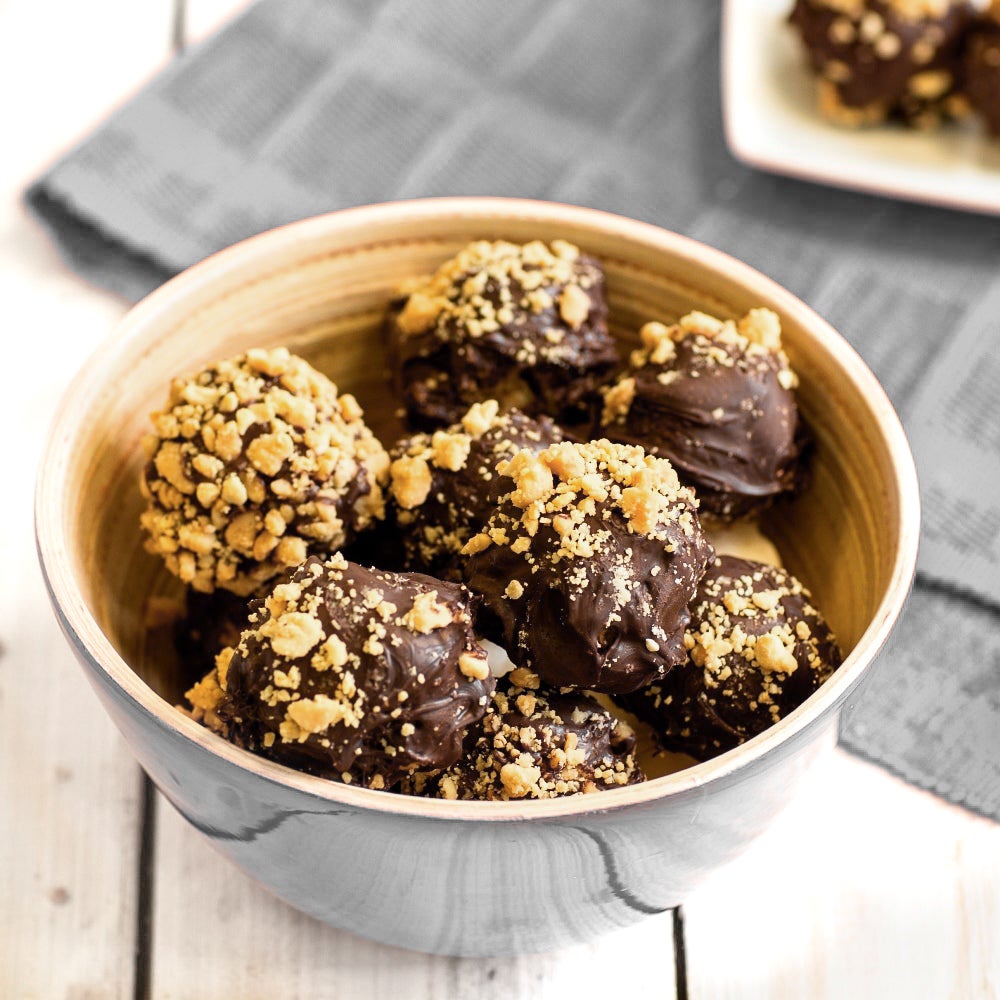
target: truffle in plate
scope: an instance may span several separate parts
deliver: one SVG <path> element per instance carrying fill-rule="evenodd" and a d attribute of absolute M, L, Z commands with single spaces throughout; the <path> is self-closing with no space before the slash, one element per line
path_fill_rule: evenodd
<path fill-rule="evenodd" d="M 723 555 L 713 562 L 698 588 L 685 641 L 689 658 L 664 679 L 621 700 L 625 707 L 650 724 L 663 749 L 707 759 L 745 742 L 789 714 L 830 677 L 842 660 L 832 632 L 801 583 L 784 569 Z"/>
<path fill-rule="evenodd" d="M 409 282 L 391 307 L 387 325 L 391 369 L 412 427 L 428 430 L 458 422 L 470 404 L 492 397 L 504 408 L 517 407 L 530 414 L 544 413 L 558 420 L 581 412 L 587 396 L 619 363 L 614 342 L 607 329 L 603 271 L 597 262 L 566 241 L 556 240 L 548 244 L 538 241 L 520 245 L 502 241 L 471 243 L 429 277 Z"/>
<path fill-rule="evenodd" d="M 362 409 L 352 395 L 339 393 L 332 381 L 283 348 L 250 350 L 246 354 L 211 365 L 191 376 L 173 381 L 166 409 L 151 416 L 155 432 L 146 441 L 148 460 L 140 482 L 148 507 L 141 517 L 149 550 L 163 557 L 168 569 L 196 591 L 207 592 L 220 588 L 245 596 L 257 592 L 271 579 L 304 562 L 309 555 L 333 552 L 384 515 L 383 485 L 388 472 L 388 455 L 364 422 Z"/>
<path fill-rule="evenodd" d="M 558 443 L 537 454 L 524 450 L 497 467 L 496 508 L 485 527 L 465 544 L 463 571 L 468 587 L 485 598 L 480 624 L 487 637 L 503 646 L 514 663 L 534 671 L 550 686 L 626 693 L 662 677 L 685 656 L 683 636 L 689 617 L 687 606 L 713 552 L 699 524 L 693 493 L 680 485 L 671 464 L 640 449 L 603 440 L 587 443 Z"/>
<path fill-rule="evenodd" d="M 834 122 L 852 127 L 881 123 L 893 116 L 918 127 L 933 127 L 945 118 L 960 116 L 968 106 L 959 94 L 962 39 L 974 11 L 968 0 L 797 0 L 789 20 L 800 34 L 813 69 L 819 74 L 819 104 L 821 113 Z"/>
<path fill-rule="evenodd" d="M 720 320 L 699 312 L 690 313 L 671 326 L 652 321 L 641 328 L 641 347 L 633 351 L 627 369 L 604 393 L 597 431 L 613 440 L 643 446 L 649 453 L 669 458 L 682 482 L 694 489 L 701 503 L 700 513 L 726 520 L 759 512 L 781 494 L 795 490 L 801 480 L 804 433 L 794 392 L 798 380 L 782 349 L 780 321 L 769 309 L 754 309 L 737 322 Z"/>
<path fill-rule="evenodd" d="M 406 567 L 457 581 L 461 578 L 458 555 L 470 536 L 480 530 L 495 507 L 489 493 L 496 477 L 495 468 L 500 461 L 511 459 L 521 449 L 537 452 L 564 437 L 549 417 L 532 418 L 515 409 L 502 414 L 495 399 L 474 404 L 457 423 L 446 430 L 418 434 L 397 444 L 391 454 L 387 517 L 396 527 Z"/>
<path fill-rule="evenodd" d="M 379 789 L 390 789 L 413 770 L 443 770 L 459 758 L 466 729 L 484 715 L 495 683 L 488 669 L 487 654 L 472 634 L 473 597 L 464 587 L 417 574 L 396 574 L 360 567 L 337 554 L 324 562 L 313 556 L 256 606 L 238 644 L 219 654 L 216 671 L 187 694 L 200 717 L 220 720 L 229 738 L 241 746 L 299 770 Z"/>
<path fill-rule="evenodd" d="M 500 800 L 541 799 L 608 790 L 646 780 L 634 757 L 635 737 L 628 725 L 618 720 L 592 698 L 580 692 L 542 689 L 538 676 L 521 667 L 500 683 L 485 718 L 467 737 L 467 749 L 459 761 L 438 776 L 417 775 L 407 791 L 449 799 Z"/>

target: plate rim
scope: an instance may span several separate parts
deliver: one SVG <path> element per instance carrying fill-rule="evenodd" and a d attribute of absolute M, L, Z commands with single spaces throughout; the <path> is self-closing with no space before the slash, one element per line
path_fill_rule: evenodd
<path fill-rule="evenodd" d="M 754 168 L 824 186 L 859 192 L 895 200 L 900 200 L 981 215 L 1000 215 L 1000 174 L 998 174 L 997 196 L 994 200 L 964 197 L 959 193 L 936 193 L 906 177 L 891 187 L 863 175 L 811 168 L 800 161 L 779 156 L 769 156 L 753 143 L 746 141 L 747 131 L 738 121 L 741 102 L 733 68 L 737 48 L 740 44 L 735 27 L 742 15 L 735 13 L 741 3 L 745 14 L 748 9 L 747 0 L 723 0 L 721 28 L 720 59 L 721 99 L 724 138 L 730 153 L 739 161 Z"/>

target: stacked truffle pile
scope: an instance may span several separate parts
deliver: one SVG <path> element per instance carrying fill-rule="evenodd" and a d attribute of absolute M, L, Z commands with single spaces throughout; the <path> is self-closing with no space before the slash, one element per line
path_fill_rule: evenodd
<path fill-rule="evenodd" d="M 797 0 L 789 20 L 801 36 L 811 66 L 818 75 L 819 111 L 832 121 L 852 127 L 878 124 L 893 119 L 918 128 L 934 128 L 942 122 L 978 113 L 992 135 L 1000 135 L 1000 1 L 994 0 L 986 12 L 970 0 Z"/>
<path fill-rule="evenodd" d="M 693 312 L 672 325 L 651 321 L 641 330 L 641 344 L 622 365 L 607 327 L 601 266 L 567 243 L 473 243 L 428 278 L 414 282 L 390 306 L 387 333 L 395 383 L 415 432 L 386 453 L 367 427 L 358 403 L 286 350 L 252 351 L 173 384 L 168 409 L 156 415 L 143 482 L 148 545 L 195 594 L 179 647 L 189 662 L 215 661 L 188 692 L 189 714 L 243 748 L 300 770 L 369 788 L 454 799 L 544 798 L 606 790 L 643 781 L 630 712 L 660 748 L 707 758 L 752 737 L 791 711 L 832 673 L 840 659 L 833 637 L 800 583 L 779 567 L 714 555 L 712 525 L 742 526 L 802 484 L 807 450 L 777 316 L 759 309 L 732 323 Z M 352 544 L 376 555 L 377 568 L 349 561 L 343 550 Z M 507 653 L 506 667 L 491 673 L 490 642 Z"/>

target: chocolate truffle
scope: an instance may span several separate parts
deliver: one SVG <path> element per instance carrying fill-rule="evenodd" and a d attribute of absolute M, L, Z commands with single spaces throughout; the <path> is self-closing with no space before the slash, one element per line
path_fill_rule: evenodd
<path fill-rule="evenodd" d="M 190 377 L 173 381 L 166 410 L 152 415 L 155 434 L 147 438 L 148 461 L 140 483 L 149 508 L 141 516 L 149 550 L 162 556 L 169 570 L 197 591 L 210 592 L 219 587 L 244 596 L 255 592 L 275 576 L 303 563 L 309 554 L 332 552 L 384 514 L 383 485 L 388 471 L 388 455 L 363 421 L 363 412 L 353 396 L 340 393 L 330 380 L 283 348 L 250 350 L 244 355 L 214 364 Z"/>
<path fill-rule="evenodd" d="M 964 58 L 964 76 L 965 92 L 973 108 L 983 119 L 989 132 L 996 137 L 1000 137 L 1000 2 L 994 2 L 987 13 L 978 19 L 968 34 Z"/>
<path fill-rule="evenodd" d="M 466 751 L 458 762 L 437 777 L 417 776 L 409 791 L 449 799 L 503 800 L 553 798 L 572 794 L 602 791 L 646 780 L 634 757 L 635 737 L 628 725 L 617 720 L 591 697 L 579 692 L 541 689 L 538 676 L 521 667 L 500 683 L 484 720 L 468 734 Z"/>
<path fill-rule="evenodd" d="M 838 123 L 853 127 L 879 123 L 893 116 L 919 127 L 933 127 L 944 118 L 960 114 L 966 105 L 957 95 L 963 34 L 973 13 L 968 0 L 797 0 L 789 20 L 800 33 L 811 64 L 820 77 L 819 104 L 822 114 Z"/>
<path fill-rule="evenodd" d="M 472 402 L 496 398 L 504 409 L 515 406 L 529 413 L 543 413 L 558 419 L 572 414 L 617 364 L 617 353 L 607 328 L 602 271 L 598 263 L 567 242 L 557 240 L 548 245 L 538 240 L 520 246 L 504 241 L 471 243 L 432 275 L 409 283 L 391 308 L 387 326 L 391 368 L 412 426 L 427 430 L 457 422 Z"/>
<path fill-rule="evenodd" d="M 461 580 L 457 556 L 469 538 L 483 527 L 495 507 L 489 495 L 498 462 L 511 459 L 521 449 L 537 452 L 563 438 L 561 432 L 548 417 L 531 418 L 517 410 L 500 413 L 497 401 L 489 400 L 472 406 L 458 424 L 432 434 L 422 433 L 401 442 L 393 449 L 388 494 L 388 517 L 397 524 L 407 569 L 421 570 L 449 579 Z"/>
<path fill-rule="evenodd" d="M 485 528 L 465 544 L 463 572 L 470 589 L 484 597 L 486 608 L 478 623 L 487 636 L 505 647 L 514 663 L 537 673 L 551 686 L 624 693 L 661 678 L 684 657 L 683 635 L 689 616 L 687 608 L 712 552 L 698 521 L 694 494 L 681 486 L 669 462 L 641 450 L 603 440 L 585 444 L 562 442 L 537 454 L 524 450 L 497 467 L 496 508 Z"/>
<path fill-rule="evenodd" d="M 693 312 L 671 326 L 652 321 L 641 328 L 642 347 L 633 352 L 626 372 L 605 392 L 598 430 L 612 440 L 641 445 L 650 453 L 669 458 L 682 482 L 694 489 L 701 503 L 701 513 L 727 520 L 761 510 L 777 496 L 796 487 L 801 471 L 802 432 L 794 392 L 798 380 L 781 349 L 779 317 L 766 309 L 754 309 L 736 323 Z"/>
<path fill-rule="evenodd" d="M 228 726 L 230 737 L 245 747 L 287 765 L 327 777 L 388 790 L 410 771 L 444 769 L 459 759 L 465 729 L 483 717 L 494 687 L 485 651 L 473 637 L 471 618 L 473 598 L 464 587 L 416 574 L 392 574 L 351 564 L 338 553 L 324 563 L 314 556 L 259 604 L 237 646 L 224 651 L 217 660 L 217 681 L 225 697 L 214 711 Z"/>
<path fill-rule="evenodd" d="M 689 658 L 662 681 L 622 699 L 625 707 L 652 725 L 663 749 L 707 759 L 748 740 L 790 713 L 831 676 L 842 660 L 833 635 L 800 582 L 783 569 L 723 555 L 715 560 L 699 586 L 685 640 Z"/>

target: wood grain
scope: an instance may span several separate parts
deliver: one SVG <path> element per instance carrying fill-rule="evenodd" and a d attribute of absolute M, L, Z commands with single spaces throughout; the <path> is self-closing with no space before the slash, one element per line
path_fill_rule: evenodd
<path fill-rule="evenodd" d="M 4 432 L 2 489 L 0 496 L 0 699 L 0 997 L 130 997 L 132 992 L 137 824 L 140 772 L 90 690 L 56 625 L 44 591 L 33 546 L 32 495 L 38 455 L 58 397 L 88 353 L 120 317 L 125 305 L 91 290 L 59 265 L 55 250 L 19 208 L 20 189 L 62 149 L 165 59 L 165 0 L 138 5 L 125 0 L 78 4 L 13 0 L 0 9 L 0 87 L 5 95 L 5 149 L 0 161 L 0 300 L 4 305 L 5 412 L 13 421 Z"/>
<path fill-rule="evenodd" d="M 824 762 L 795 803 L 743 857 L 718 874 L 684 906 L 690 996 L 695 1000 L 758 998 L 828 1000 L 909 997 L 996 998 L 1000 993 L 1000 827 L 916 790 L 877 768 L 839 751 Z"/>

